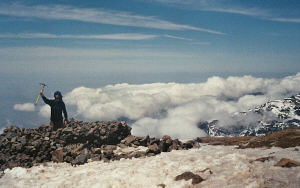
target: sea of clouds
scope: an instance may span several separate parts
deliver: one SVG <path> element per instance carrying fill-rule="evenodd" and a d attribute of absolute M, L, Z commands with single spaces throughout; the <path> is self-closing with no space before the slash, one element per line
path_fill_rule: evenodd
<path fill-rule="evenodd" d="M 200 83 L 156 83 L 135 85 L 126 83 L 106 86 L 101 88 L 95 88 L 79 87 L 74 89 L 70 92 L 65 94 L 64 98 L 70 117 L 80 118 L 91 121 L 100 120 L 115 120 L 126 119 L 132 127 L 132 135 L 143 136 L 147 135 L 161 137 L 164 133 L 176 138 L 185 139 L 194 138 L 198 136 L 205 136 L 205 133 L 197 127 L 197 123 L 201 121 L 211 121 L 217 119 L 222 126 L 231 126 L 239 123 L 242 121 L 256 121 L 255 116 L 245 119 L 239 119 L 233 118 L 233 114 L 237 112 L 242 112 L 260 105 L 272 99 L 281 99 L 296 94 L 300 93 L 300 73 L 280 79 L 257 78 L 252 76 L 232 77 L 225 78 L 219 77 L 209 77 L 206 82 Z M 50 108 L 46 105 L 35 107 L 29 104 L 15 104 L 15 110 L 32 111 L 36 110 L 41 116 L 49 118 L 50 114 Z"/>

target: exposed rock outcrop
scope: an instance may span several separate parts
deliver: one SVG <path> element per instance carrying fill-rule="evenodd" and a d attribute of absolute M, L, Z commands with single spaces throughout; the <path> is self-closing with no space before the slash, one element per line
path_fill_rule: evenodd
<path fill-rule="evenodd" d="M 229 137 L 207 137 L 197 138 L 194 140 L 200 143 L 207 143 L 211 145 L 236 145 L 241 149 L 249 148 L 268 147 L 279 147 L 284 148 L 300 146 L 300 128 L 289 128 L 278 132 L 270 133 L 264 136 L 251 136 Z"/>
<path fill-rule="evenodd" d="M 42 125 L 35 129 L 26 129 L 13 126 L 7 127 L 0 136 L 0 160 L 1 170 L 18 166 L 25 167 L 30 167 L 37 164 L 51 161 L 56 162 L 66 162 L 75 165 L 83 164 L 90 160 L 102 160 L 106 162 L 113 160 L 118 160 L 122 158 L 127 158 L 153 156 L 163 152 L 167 152 L 180 149 L 189 149 L 195 147 L 199 147 L 198 143 L 194 141 L 190 141 L 186 143 L 182 143 L 178 139 L 172 140 L 170 136 L 165 135 L 162 139 L 150 138 L 149 136 L 139 137 L 131 135 L 131 128 L 124 122 L 85 122 L 72 119 L 65 128 L 53 132 L 49 125 Z M 133 150 L 129 150 L 126 148 L 137 148 Z"/>

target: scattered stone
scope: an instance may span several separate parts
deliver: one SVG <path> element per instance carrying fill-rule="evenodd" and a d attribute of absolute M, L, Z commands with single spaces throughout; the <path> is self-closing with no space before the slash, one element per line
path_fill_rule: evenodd
<path fill-rule="evenodd" d="M 129 157 L 140 158 L 145 157 L 146 156 L 146 152 L 140 151 L 135 151 L 137 152 L 133 152 L 133 153 L 129 155 Z"/>
<path fill-rule="evenodd" d="M 300 166 L 300 162 L 295 161 L 287 158 L 282 158 L 278 163 L 273 166 L 285 167 L 287 168 Z"/>
<path fill-rule="evenodd" d="M 134 140 L 135 142 L 135 136 L 131 135 L 129 136 L 124 139 L 125 143 L 125 144 L 129 144 L 133 142 Z"/>
<path fill-rule="evenodd" d="M 168 143 L 164 140 L 160 142 L 159 145 L 159 150 L 162 152 L 167 152 L 170 145 L 169 143 Z"/>
<path fill-rule="evenodd" d="M 52 154 L 52 161 L 55 162 L 59 162 L 57 163 L 63 162 L 63 148 L 59 147 L 61 148 L 56 149 Z"/>
<path fill-rule="evenodd" d="M 153 145 L 148 146 L 148 150 L 145 152 L 149 153 L 153 153 L 156 154 L 160 153 L 160 151 L 158 146 L 155 142 Z"/>
<path fill-rule="evenodd" d="M 147 153 L 147 156 L 150 157 L 155 156 L 155 154 L 153 153 Z"/>
<path fill-rule="evenodd" d="M 164 188 L 167 186 L 164 184 L 159 184 L 156 186 Z"/>
<path fill-rule="evenodd" d="M 185 149 L 188 149 L 193 148 L 194 144 L 195 144 L 193 140 L 188 140 L 190 141 L 185 142 L 183 145 Z"/>
<path fill-rule="evenodd" d="M 213 172 L 209 169 L 211 168 L 205 168 L 204 170 L 200 170 L 197 172 L 203 173 L 207 171 L 208 171 L 209 174 L 213 174 Z"/>
<path fill-rule="evenodd" d="M 120 143 L 122 144 L 118 144 L 119 147 L 122 148 L 127 148 L 128 146 L 127 145 Z"/>
<path fill-rule="evenodd" d="M 162 140 L 166 140 L 164 141 L 169 140 L 172 138 L 168 135 L 164 135 L 162 138 Z"/>
<path fill-rule="evenodd" d="M 255 161 L 266 162 L 264 161 L 272 159 L 275 157 L 271 156 L 266 156 L 268 157 L 263 157 L 250 161 L 250 163 L 254 162 Z"/>
<path fill-rule="evenodd" d="M 88 156 L 84 154 L 82 154 L 78 156 L 77 155 L 76 159 L 71 162 L 72 165 L 79 165 L 83 164 L 87 162 Z"/>
<path fill-rule="evenodd" d="M 189 171 L 188 171 L 186 172 L 185 172 L 175 177 L 175 181 L 183 180 L 184 179 L 186 181 L 192 179 L 192 184 L 195 185 L 193 184 L 198 184 L 203 181 L 205 180 L 200 176 Z"/>
<path fill-rule="evenodd" d="M 113 150 L 117 149 L 117 146 L 115 145 L 103 145 L 102 148 L 104 150 L 109 150 L 113 151 Z"/>

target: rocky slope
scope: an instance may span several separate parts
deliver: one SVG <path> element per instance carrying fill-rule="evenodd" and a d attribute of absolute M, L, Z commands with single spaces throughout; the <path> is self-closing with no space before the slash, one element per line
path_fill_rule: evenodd
<path fill-rule="evenodd" d="M 84 122 L 73 119 L 71 119 L 67 127 L 56 131 L 52 131 L 50 125 L 42 125 L 35 129 L 26 129 L 13 126 L 7 127 L 0 136 L 0 163 L 1 167 L 0 171 L 5 169 L 19 166 L 24 167 L 29 167 L 42 163 L 51 161 L 58 162 L 66 162 L 75 165 L 83 164 L 90 160 L 94 161 L 101 160 L 105 161 L 114 160 L 118 160 L 122 158 L 126 158 L 152 156 L 167 151 L 187 149 L 198 146 L 196 141 L 191 141 L 183 143 L 177 139 L 173 140 L 168 136 L 164 136 L 162 139 L 152 138 L 148 136 L 142 137 L 138 137 L 131 135 L 131 128 L 124 122 Z"/>
<path fill-rule="evenodd" d="M 132 188 L 149 187 L 163 187 L 167 188 L 174 187 L 252 187 L 280 188 L 283 187 L 292 188 L 299 187 L 300 183 L 300 163 L 299 159 L 300 153 L 300 133 L 299 128 L 293 128 L 271 134 L 267 136 L 251 137 L 216 137 L 198 138 L 201 143 L 201 147 L 189 150 L 181 150 L 162 153 L 153 157 L 145 157 L 117 160 L 110 162 L 104 162 L 104 160 L 94 161 L 73 167 L 70 163 L 55 163 L 51 162 L 42 164 L 28 169 L 19 167 L 11 169 L 6 169 L 0 181 L 0 187 L 20 187 L 24 188 L 41 187 L 117 187 L 121 188 L 128 187 Z M 145 152 L 149 148 L 140 146 L 136 148 L 130 147 L 122 148 L 123 152 L 131 150 L 133 151 L 131 155 Z M 122 142 L 133 141 L 134 146 L 136 138 L 130 136 Z M 112 153 L 117 156 L 120 149 L 114 149 Z M 240 147 L 232 146 L 223 146 L 219 144 L 234 145 L 240 145 Z M 133 150 L 141 148 L 139 152 Z M 252 147 L 247 149 L 242 149 L 245 147 Z M 294 147 L 297 143 L 298 147 Z"/>
<path fill-rule="evenodd" d="M 206 132 L 209 136 L 213 137 L 218 136 L 254 136 L 265 135 L 270 132 L 279 131 L 289 127 L 300 127 L 300 94 L 281 100 L 273 100 L 266 103 L 262 105 L 248 111 L 234 114 L 232 118 L 237 120 L 239 123 L 238 125 L 226 126 L 226 128 L 218 123 L 218 119 L 211 122 L 199 122 L 198 127 Z M 256 120 L 250 122 L 245 120 L 250 120 L 248 119 Z"/>

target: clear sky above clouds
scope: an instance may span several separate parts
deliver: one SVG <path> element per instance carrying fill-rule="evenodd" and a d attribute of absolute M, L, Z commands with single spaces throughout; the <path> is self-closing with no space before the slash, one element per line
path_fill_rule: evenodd
<path fill-rule="evenodd" d="M 224 72 L 270 72 L 275 73 L 288 72 L 295 73 L 300 70 L 300 0 L 265 0 L 241 1 L 219 0 L 103 0 L 99 1 L 89 0 L 81 1 L 59 0 L 53 1 L 45 0 L 41 1 L 33 0 L 16 0 L 14 1 L 0 1 L 0 53 L 1 73 L 68 72 L 108 72 L 112 71 L 121 72 Z"/>

